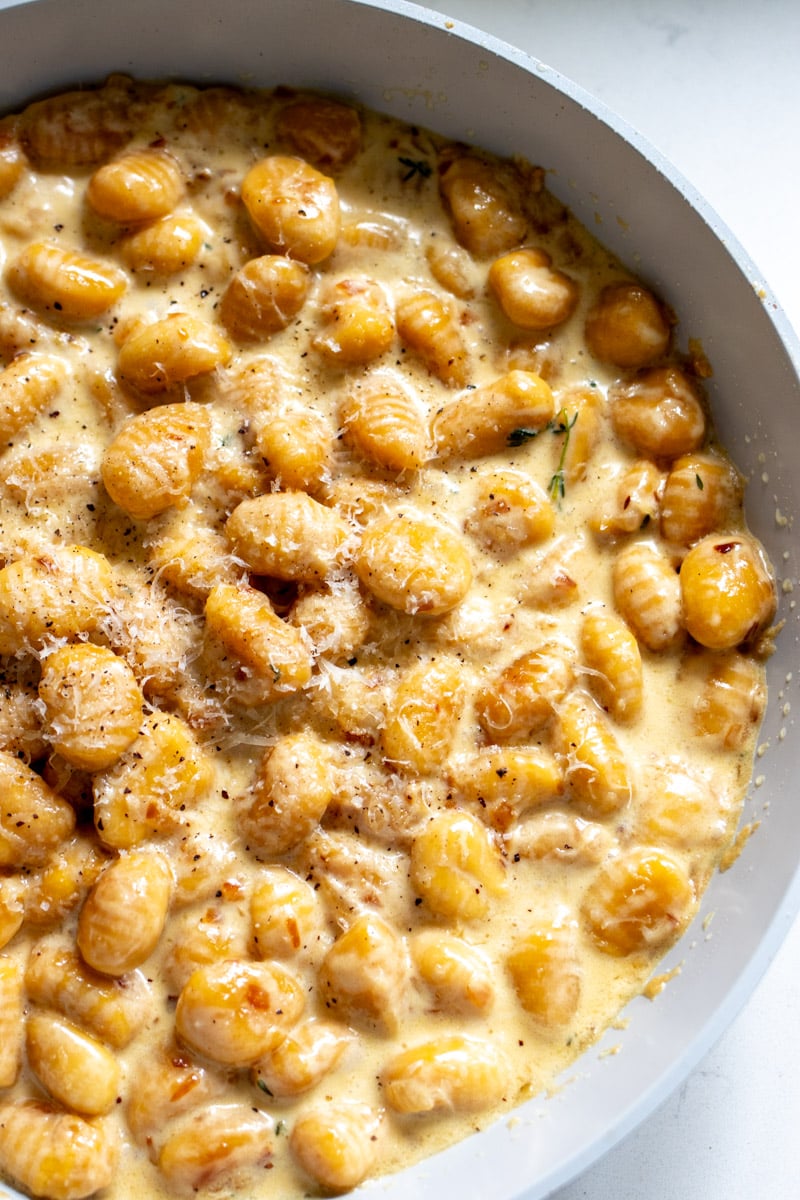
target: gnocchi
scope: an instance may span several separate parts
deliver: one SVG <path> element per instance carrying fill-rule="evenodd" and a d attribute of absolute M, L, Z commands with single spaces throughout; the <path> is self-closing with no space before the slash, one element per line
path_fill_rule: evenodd
<path fill-rule="evenodd" d="M 188 403 L 160 406 L 137 416 L 121 429 L 105 451 L 101 467 L 103 482 L 112 500 L 136 520 L 147 520 L 188 499 L 203 467 L 210 440 L 210 423 L 207 411 L 198 404 Z"/>
<path fill-rule="evenodd" d="M 133 224 L 153 220 L 171 213 L 182 196 L 184 188 L 183 176 L 177 160 L 167 151 L 157 148 L 127 152 L 98 168 L 88 182 L 86 193 L 87 201 L 99 215 L 122 224 Z"/>
<path fill-rule="evenodd" d="M 424 1113 L 444 1108 L 468 1112 L 484 1108 L 488 1096 L 496 1102 L 502 1097 L 509 1075 L 509 1070 L 502 1054 L 491 1043 L 461 1035 L 453 1035 L 417 1045 L 399 1054 L 387 1064 L 384 1074 L 384 1088 L 388 1105 L 397 1113 Z"/>
<path fill-rule="evenodd" d="M 335 248 L 339 233 L 340 213 L 338 193 L 334 182 L 301 157 L 274 155 L 259 161 L 247 171 L 241 183 L 242 199 L 251 221 L 269 248 L 308 265 L 314 265 L 329 257 Z"/>
<path fill-rule="evenodd" d="M 299 982 L 288 970 L 276 964 L 230 960 L 197 967 L 181 990 L 175 1013 L 175 1027 L 178 1035 L 191 1049 L 225 1066 L 249 1066 L 277 1046 L 302 1013 L 304 998 Z"/>
<path fill-rule="evenodd" d="M 31 243 L 8 265 L 7 276 L 11 288 L 23 301 L 47 313 L 51 312 L 73 321 L 84 321 L 99 317 L 112 307 L 122 296 L 127 286 L 126 275 L 114 265 L 91 258 L 77 251 L 67 249 L 56 243 L 41 241 Z"/>
<path fill-rule="evenodd" d="M 106 648 L 89 643 L 77 643 L 58 648 L 44 660 L 42 674 L 38 687 L 39 698 L 44 706 L 49 742 L 58 752 L 76 767 L 94 771 L 111 766 L 135 739 L 143 718 L 144 696 L 134 673 L 125 659 Z"/>

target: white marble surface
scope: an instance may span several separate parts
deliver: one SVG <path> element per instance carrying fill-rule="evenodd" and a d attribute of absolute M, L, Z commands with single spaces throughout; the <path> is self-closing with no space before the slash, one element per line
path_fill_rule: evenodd
<path fill-rule="evenodd" d="M 577 82 L 630 123 L 677 166 L 713 206 L 760 269 L 796 330 L 800 332 L 800 253 L 797 224 L 800 177 L 800 4 L 795 0 L 761 0 L 757 5 L 731 0 L 444 0 L 429 7 L 512 43 Z M 795 924 L 768 972 L 738 1018 L 675 1095 L 594 1167 L 557 1193 L 553 1200 L 719 1200 L 753 1200 L 757 1197 L 791 1200 L 800 1196 L 800 938 L 800 923 Z"/>

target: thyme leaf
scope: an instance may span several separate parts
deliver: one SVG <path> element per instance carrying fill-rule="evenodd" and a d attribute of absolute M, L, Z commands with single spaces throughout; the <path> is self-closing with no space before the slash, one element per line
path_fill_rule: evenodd
<path fill-rule="evenodd" d="M 562 500 L 565 496 L 565 481 L 563 469 L 558 469 L 551 477 L 548 487 L 549 494 L 552 500 Z"/>
<path fill-rule="evenodd" d="M 557 435 L 565 435 L 557 470 L 551 478 L 548 487 L 549 494 L 553 500 L 564 498 L 566 488 L 564 466 L 571 433 L 579 415 L 577 411 L 570 417 L 566 409 L 562 408 L 556 416 L 540 429 L 535 429 L 528 427 L 519 427 L 512 430 L 507 437 L 507 444 L 511 447 L 519 447 L 538 436 L 542 431 L 549 431 Z"/>
<path fill-rule="evenodd" d="M 408 169 L 402 177 L 402 182 L 406 182 L 418 175 L 421 178 L 426 179 L 430 177 L 432 173 L 432 169 L 428 162 L 424 160 L 417 160 L 404 156 L 398 156 L 398 162 Z"/>
<path fill-rule="evenodd" d="M 518 427 L 510 432 L 507 437 L 507 444 L 511 447 L 517 447 L 521 446 L 526 442 L 535 438 L 543 430 L 524 427 Z M 550 428 L 550 423 L 544 428 Z"/>

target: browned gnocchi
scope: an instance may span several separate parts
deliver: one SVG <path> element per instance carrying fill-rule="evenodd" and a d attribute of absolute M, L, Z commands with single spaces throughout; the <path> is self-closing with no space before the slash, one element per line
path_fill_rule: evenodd
<path fill-rule="evenodd" d="M 695 916 L 706 883 L 733 847 L 765 695 L 763 660 L 773 645 L 778 594 L 771 564 L 745 522 L 742 476 L 717 443 L 700 365 L 668 300 L 607 253 L 546 188 L 543 168 L 449 141 L 339 98 L 300 91 L 138 82 L 116 75 L 104 85 L 35 102 L 0 128 L 0 905 L 0 1182 L 45 1200 L 282 1197 L 341 1192 L 450 1144 L 542 1089 L 610 1024 Z"/>

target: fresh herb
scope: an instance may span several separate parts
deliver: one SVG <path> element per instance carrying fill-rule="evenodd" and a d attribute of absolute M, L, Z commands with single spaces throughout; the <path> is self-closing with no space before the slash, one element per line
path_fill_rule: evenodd
<path fill-rule="evenodd" d="M 402 178 L 402 182 L 406 182 L 417 176 L 426 179 L 430 177 L 432 173 L 432 169 L 428 162 L 424 160 L 416 160 L 403 156 L 399 156 L 398 161 L 407 169 Z"/>
<path fill-rule="evenodd" d="M 570 431 L 576 422 L 578 417 L 578 411 L 574 413 L 571 419 L 569 419 L 566 410 L 562 408 L 554 419 L 549 422 L 547 428 L 557 435 L 566 433 L 568 435 L 564 447 L 565 451 L 568 444 Z"/>
<path fill-rule="evenodd" d="M 275 1126 L 275 1136 L 281 1136 L 286 1132 L 287 1126 L 286 1122 L 282 1119 L 279 1119 Z"/>
<path fill-rule="evenodd" d="M 563 499 L 565 496 L 565 481 L 563 469 L 559 469 L 553 475 L 550 480 L 548 491 L 550 496 L 554 501 Z"/>
<path fill-rule="evenodd" d="M 511 431 L 507 438 L 507 442 L 509 446 L 514 448 L 522 446 L 526 442 L 538 436 L 541 430 L 523 427 L 519 427 Z"/>
<path fill-rule="evenodd" d="M 702 479 L 700 475 L 696 474 L 695 478 L 698 489 L 703 490 L 704 488 L 704 484 Z"/>
<path fill-rule="evenodd" d="M 258 1088 L 264 1092 L 268 1097 L 274 1098 L 274 1095 L 271 1091 L 266 1084 L 263 1079 L 259 1078 L 256 1081 Z"/>
<path fill-rule="evenodd" d="M 558 435 L 566 435 L 563 444 L 557 470 L 551 478 L 548 489 L 551 498 L 555 500 L 565 498 L 565 486 L 564 465 L 572 429 L 578 417 L 577 410 L 570 419 L 566 409 L 561 409 L 557 416 L 549 421 L 542 429 L 535 429 L 527 427 L 518 427 L 510 432 L 507 438 L 507 444 L 513 448 L 519 447 L 538 436 L 544 429 Z"/>
<path fill-rule="evenodd" d="M 566 486 L 565 481 L 564 464 L 572 430 L 578 418 L 577 410 L 570 420 L 565 409 L 561 409 L 559 413 L 549 426 L 555 434 L 565 434 L 557 469 L 551 478 L 548 489 L 549 494 L 554 501 L 564 499 Z"/>

